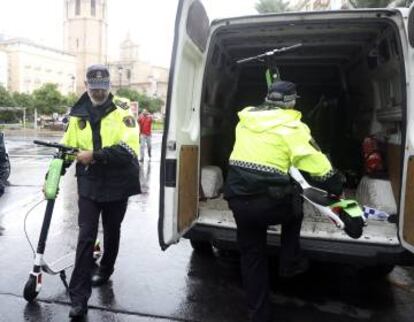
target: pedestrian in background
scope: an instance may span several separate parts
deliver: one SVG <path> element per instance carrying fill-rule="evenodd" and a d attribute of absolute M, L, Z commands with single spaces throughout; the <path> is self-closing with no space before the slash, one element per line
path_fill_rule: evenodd
<path fill-rule="evenodd" d="M 140 132 L 140 161 L 142 162 L 144 161 L 145 147 L 146 146 L 147 147 L 148 155 L 149 159 L 151 159 L 151 145 L 152 125 L 153 119 L 151 115 L 147 110 L 148 109 L 143 109 L 143 110 L 138 119 L 139 126 Z"/>
<path fill-rule="evenodd" d="M 267 230 L 269 225 L 282 224 L 279 275 L 286 278 L 292 277 L 307 270 L 308 263 L 300 251 L 300 233 L 303 216 L 301 199 L 297 185 L 293 184 L 288 174 L 289 167 L 293 166 L 301 170 L 311 183 L 339 196 L 342 191 L 342 182 L 338 173 L 334 171 L 328 159 L 313 142 L 309 129 L 301 120 L 301 113 L 293 109 L 297 99 L 296 87 L 292 82 L 278 81 L 271 85 L 264 104 L 260 106 L 248 106 L 238 113 L 240 120 L 236 128 L 236 139 L 230 158 L 224 193 L 237 224 L 237 240 L 241 255 L 241 271 L 244 285 L 247 295 L 248 306 L 251 322 L 267 322 L 272 321 L 269 293 L 269 276 L 267 254 Z"/>
<path fill-rule="evenodd" d="M 87 303 L 91 293 L 91 286 L 98 286 L 107 282 L 113 272 L 120 241 L 120 228 L 127 208 L 128 198 L 141 192 L 139 177 L 139 165 L 137 156 L 139 152 L 139 141 L 136 134 L 137 128 L 136 121 L 131 112 L 127 100 L 117 99 L 110 93 L 110 74 L 106 66 L 98 64 L 90 66 L 87 70 L 85 83 L 86 91 L 71 109 L 69 123 L 61 143 L 69 146 L 79 148 L 76 158 L 76 173 L 79 197 L 78 204 L 79 210 L 78 219 L 79 231 L 74 269 L 70 280 L 69 289 L 72 307 L 69 314 L 70 318 L 81 318 L 87 314 Z M 95 241 L 97 237 L 99 219 L 102 214 L 104 249 L 99 269 L 93 275 L 94 263 L 93 254 Z"/>

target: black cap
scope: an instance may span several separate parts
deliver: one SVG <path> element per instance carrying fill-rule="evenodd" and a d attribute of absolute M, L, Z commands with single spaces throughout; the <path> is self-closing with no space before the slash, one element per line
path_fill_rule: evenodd
<path fill-rule="evenodd" d="M 105 65 L 101 64 L 96 64 L 89 66 L 86 73 L 86 80 L 90 89 L 103 89 L 108 90 L 110 87 L 110 76 L 108 68 Z"/>
<path fill-rule="evenodd" d="M 273 83 L 272 84 L 268 90 L 268 94 L 267 99 L 273 101 L 286 101 L 284 102 L 290 101 L 295 99 L 300 96 L 297 95 L 296 86 L 294 83 L 287 81 L 277 81 Z"/>

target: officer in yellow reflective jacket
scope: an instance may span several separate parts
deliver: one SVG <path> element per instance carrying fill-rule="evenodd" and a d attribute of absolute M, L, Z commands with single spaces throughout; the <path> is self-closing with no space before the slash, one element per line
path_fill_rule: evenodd
<path fill-rule="evenodd" d="M 247 107 L 238 113 L 239 122 L 236 128 L 236 139 L 229 161 L 229 167 L 225 185 L 224 194 L 234 215 L 237 227 L 237 239 L 241 255 L 241 272 L 246 293 L 251 321 L 272 321 L 269 299 L 269 277 L 266 250 L 268 225 L 282 224 L 279 276 L 291 277 L 306 271 L 309 262 L 301 254 L 299 241 L 301 225 L 303 217 L 302 204 L 298 189 L 291 180 L 287 172 L 291 166 L 297 167 L 312 184 L 337 195 L 342 194 L 342 180 L 324 154 L 319 151 L 311 136 L 309 128 L 301 120 L 301 113 L 293 109 L 296 103 L 297 94 L 295 84 L 285 81 L 277 81 L 270 86 L 264 105 L 257 107 Z"/>
<path fill-rule="evenodd" d="M 139 168 L 138 158 L 139 150 L 139 140 L 136 121 L 130 112 L 128 100 L 114 97 L 110 92 L 110 76 L 107 67 L 96 63 L 87 69 L 85 85 L 86 91 L 71 109 L 68 127 L 61 142 L 66 145 L 79 148 L 80 152 L 76 155 L 76 173 L 79 198 L 78 202 L 79 214 L 78 218 L 79 232 L 75 264 L 69 285 L 69 289 L 72 306 L 69 315 L 73 318 L 80 318 L 87 313 L 87 303 L 91 293 L 91 286 L 97 286 L 106 283 L 113 272 L 116 258 L 118 253 L 120 238 L 120 227 L 126 211 L 129 196 L 140 193 Z M 92 275 L 94 266 L 93 253 L 100 216 L 102 217 L 104 240 L 104 250 L 99 269 Z"/>

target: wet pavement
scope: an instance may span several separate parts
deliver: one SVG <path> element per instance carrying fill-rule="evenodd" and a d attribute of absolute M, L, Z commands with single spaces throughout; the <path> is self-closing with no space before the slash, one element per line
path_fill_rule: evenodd
<path fill-rule="evenodd" d="M 236 253 L 215 250 L 210 254 L 201 255 L 194 253 L 188 241 L 184 240 L 163 252 L 159 248 L 157 236 L 160 134 L 153 137 L 154 157 L 151 161 L 144 160 L 141 176 L 144 193 L 131 198 L 123 225 L 121 246 L 115 272 L 108 285 L 94 289 L 90 300 L 87 321 L 119 321 L 123 322 L 148 321 L 246 321 L 246 311 L 240 277 L 238 257 Z M 411 268 L 397 267 L 387 278 L 377 279 L 358 274 L 349 266 L 315 263 L 308 273 L 293 281 L 283 281 L 274 276 L 272 283 L 272 300 L 276 321 L 303 322 L 393 321 L 404 322 L 413 321 L 414 311 L 414 274 Z M 25 216 L 29 209 L 42 200 L 41 188 L 50 157 L 53 149 L 35 147 L 31 142 L 36 136 L 7 135 L 6 141 L 12 164 L 11 184 L 0 201 L 0 321 L 34 321 L 39 322 L 68 320 L 69 302 L 65 289 L 58 276 L 45 275 L 42 290 L 34 304 L 27 304 L 22 295 L 22 291 L 32 265 L 32 251 L 25 238 L 24 227 Z M 63 178 L 53 217 L 46 249 L 46 260 L 51 262 L 63 255 L 73 256 L 77 235 L 76 184 L 72 167 Z M 28 216 L 26 224 L 28 234 L 33 244 L 37 243 L 45 203 L 41 203 Z M 49 140 L 59 140 L 50 136 Z"/>

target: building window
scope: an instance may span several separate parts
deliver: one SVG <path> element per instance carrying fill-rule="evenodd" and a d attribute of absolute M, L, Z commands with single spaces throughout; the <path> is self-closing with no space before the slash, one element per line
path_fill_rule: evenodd
<path fill-rule="evenodd" d="M 76 0 L 75 10 L 75 14 L 78 15 L 80 15 L 80 10 L 81 12 L 80 4 L 81 6 L 80 0 Z"/>
<path fill-rule="evenodd" d="M 96 16 L 96 0 L 91 0 L 91 14 L 92 16 Z"/>

